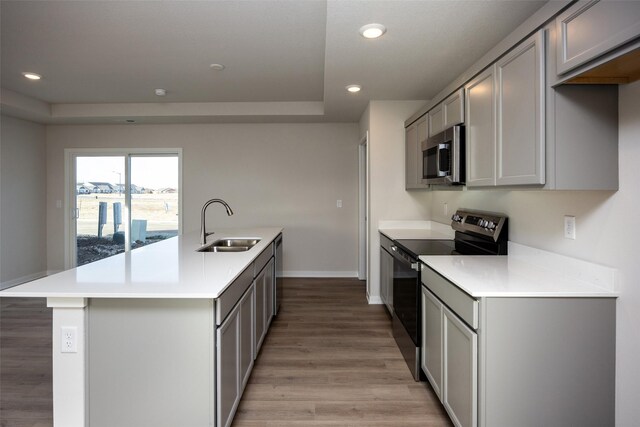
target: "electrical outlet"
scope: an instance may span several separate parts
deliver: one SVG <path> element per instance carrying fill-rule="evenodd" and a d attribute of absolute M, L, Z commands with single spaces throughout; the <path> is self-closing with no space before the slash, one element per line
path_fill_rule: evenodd
<path fill-rule="evenodd" d="M 576 221 L 575 216 L 564 215 L 564 237 L 568 239 L 572 239 L 575 240 L 576 238 Z"/>
<path fill-rule="evenodd" d="M 445 201 L 443 204 L 443 215 L 446 217 L 448 217 L 448 205 Z"/>
<path fill-rule="evenodd" d="M 61 327 L 61 353 L 77 353 L 77 327 Z"/>
<path fill-rule="evenodd" d="M 336 203 L 337 208 L 342 208 L 342 200 L 340 199 L 338 199 Z"/>

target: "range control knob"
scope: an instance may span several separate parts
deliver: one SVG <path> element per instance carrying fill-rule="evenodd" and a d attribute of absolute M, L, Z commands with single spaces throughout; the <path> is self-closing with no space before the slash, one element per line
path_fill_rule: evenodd
<path fill-rule="evenodd" d="M 461 222 L 462 218 L 460 215 L 456 214 L 455 214 L 451 217 L 452 221 L 457 222 Z"/>
<path fill-rule="evenodd" d="M 486 227 L 489 229 L 494 230 L 496 228 L 496 224 L 492 221 L 488 221 L 488 223 Z"/>

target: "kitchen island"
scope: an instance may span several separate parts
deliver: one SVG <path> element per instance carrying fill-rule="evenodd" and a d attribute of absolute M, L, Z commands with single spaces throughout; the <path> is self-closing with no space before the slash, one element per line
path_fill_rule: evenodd
<path fill-rule="evenodd" d="M 244 252 L 196 252 L 200 245 L 196 233 L 170 239 L 0 292 L 0 297 L 45 297 L 49 307 L 53 308 L 53 378 L 54 426 L 225 426 L 230 424 L 257 354 L 274 312 L 275 241 L 282 232 L 282 228 L 253 228 L 249 229 L 217 230 L 208 241 L 231 238 L 259 239 L 256 245 Z"/>

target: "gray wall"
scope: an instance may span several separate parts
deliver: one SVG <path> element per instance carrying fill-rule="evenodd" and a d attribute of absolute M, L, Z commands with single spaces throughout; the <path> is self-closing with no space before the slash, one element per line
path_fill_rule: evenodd
<path fill-rule="evenodd" d="M 358 124 L 191 124 L 187 125 L 137 125 L 47 126 L 48 257 L 49 269 L 64 269 L 64 210 L 56 208 L 56 200 L 64 200 L 64 148 L 144 148 L 181 147 L 183 151 L 183 232 L 199 231 L 200 209 L 206 200 L 213 197 L 225 199 L 236 213 L 229 218 L 220 206 L 212 206 L 208 211 L 208 227 L 284 226 L 285 230 L 285 272 L 294 275 L 355 276 L 357 271 Z M 338 209 L 335 202 L 339 199 L 343 201 L 343 207 Z"/>
<path fill-rule="evenodd" d="M 359 123 L 361 136 L 369 132 L 368 154 L 369 166 L 369 254 L 367 290 L 370 302 L 381 303 L 380 294 L 380 263 L 378 223 L 382 220 L 427 220 L 430 213 L 425 191 L 405 191 L 405 174 L 404 121 L 428 101 L 371 101 Z"/>
<path fill-rule="evenodd" d="M 45 126 L 9 117 L 2 115 L 0 119 L 1 134 L 0 139 L 0 289 L 44 275 L 46 271 L 46 195 Z"/>

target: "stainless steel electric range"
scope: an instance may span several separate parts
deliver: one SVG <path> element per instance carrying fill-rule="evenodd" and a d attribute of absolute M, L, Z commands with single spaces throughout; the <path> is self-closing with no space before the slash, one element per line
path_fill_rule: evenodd
<path fill-rule="evenodd" d="M 452 217 L 451 227 L 455 230 L 455 240 L 430 240 L 406 239 L 394 240 L 390 251 L 394 258 L 393 267 L 393 335 L 416 381 L 420 381 L 421 371 L 419 366 L 420 360 L 421 323 L 420 288 L 420 266 L 419 255 L 507 255 L 508 217 L 504 214 L 464 209 L 459 209 Z"/>

